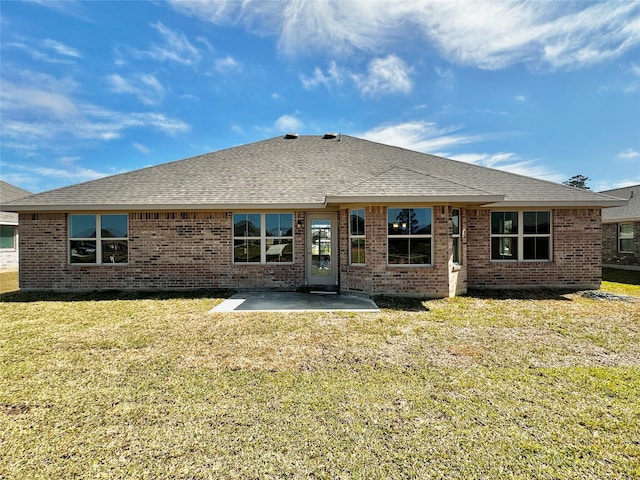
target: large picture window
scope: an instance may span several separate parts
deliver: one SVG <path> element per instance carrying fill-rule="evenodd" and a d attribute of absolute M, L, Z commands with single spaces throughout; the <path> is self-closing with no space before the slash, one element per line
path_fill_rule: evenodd
<path fill-rule="evenodd" d="M 293 214 L 289 213 L 242 213 L 233 215 L 234 232 L 233 249 L 234 263 L 293 263 Z"/>
<path fill-rule="evenodd" d="M 350 210 L 350 221 L 349 225 L 350 231 L 350 263 L 356 265 L 363 265 L 366 263 L 365 252 L 365 210 L 363 209 Z"/>
<path fill-rule="evenodd" d="M 531 211 L 519 212 L 511 211 L 499 212 L 491 212 L 491 260 L 527 261 L 534 260 L 551 260 L 551 213 L 547 211 Z"/>
<path fill-rule="evenodd" d="M 83 214 L 81 215 L 69 215 L 69 240 L 70 264 L 128 264 L 128 214 L 109 214 L 95 215 Z"/>
<path fill-rule="evenodd" d="M 388 208 L 388 264 L 393 265 L 432 265 L 432 208 Z"/>
<path fill-rule="evenodd" d="M 618 251 L 621 253 L 633 253 L 634 249 L 633 243 L 634 239 L 633 224 L 631 223 L 623 223 L 618 225 Z"/>

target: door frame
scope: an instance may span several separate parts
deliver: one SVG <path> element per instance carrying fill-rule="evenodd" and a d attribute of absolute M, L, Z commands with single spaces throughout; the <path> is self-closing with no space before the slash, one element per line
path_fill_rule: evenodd
<path fill-rule="evenodd" d="M 308 286 L 314 286 L 333 287 L 338 286 L 338 231 L 337 212 L 307 212 L 305 216 L 305 279 Z M 312 220 L 325 219 L 330 221 L 331 234 L 330 243 L 331 251 L 329 267 L 330 269 L 330 275 L 325 277 L 312 276 Z"/>

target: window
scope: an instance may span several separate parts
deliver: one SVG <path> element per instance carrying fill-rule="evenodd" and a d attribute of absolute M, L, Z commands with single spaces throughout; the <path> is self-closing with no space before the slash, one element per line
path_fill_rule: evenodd
<path fill-rule="evenodd" d="M 350 220 L 349 224 L 350 228 L 350 264 L 365 265 L 365 211 L 364 209 L 350 210 Z"/>
<path fill-rule="evenodd" d="M 75 264 L 128 264 L 128 216 L 123 214 L 86 215 L 69 215 L 69 241 L 70 263 Z"/>
<path fill-rule="evenodd" d="M 431 265 L 432 253 L 432 242 L 431 238 L 432 228 L 432 213 L 431 208 L 388 208 L 388 264 L 393 265 Z"/>
<path fill-rule="evenodd" d="M 452 259 L 453 263 L 460 264 L 461 262 L 460 232 L 460 209 L 452 209 L 452 234 L 453 252 Z"/>
<path fill-rule="evenodd" d="M 267 214 L 251 213 L 233 214 L 234 233 L 233 254 L 235 263 L 293 263 L 293 213 L 271 213 Z"/>
<path fill-rule="evenodd" d="M 618 225 L 618 251 L 622 253 L 634 253 L 634 240 L 633 223 L 624 223 Z"/>
<path fill-rule="evenodd" d="M 526 261 L 531 260 L 551 260 L 551 215 L 549 211 L 527 211 L 525 212 L 491 212 L 491 260 L 498 260 Z"/>
<path fill-rule="evenodd" d="M 12 225 L 2 225 L 0 228 L 0 249 L 15 249 L 15 231 L 16 227 Z"/>

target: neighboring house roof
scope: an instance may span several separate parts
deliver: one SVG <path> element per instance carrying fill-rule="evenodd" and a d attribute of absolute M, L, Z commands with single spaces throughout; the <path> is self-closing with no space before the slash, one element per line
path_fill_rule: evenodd
<path fill-rule="evenodd" d="M 92 181 L 39 194 L 14 203 L 12 207 L 19 211 L 169 209 L 322 208 L 330 204 L 350 202 L 421 202 L 444 201 L 509 207 L 528 206 L 586 206 L 601 207 L 623 205 L 623 201 L 606 195 L 400 148 L 344 135 L 336 136 L 320 136 L 278 137 Z"/>
<path fill-rule="evenodd" d="M 32 193 L 8 183 L 0 180 L 0 224 L 17 225 L 18 221 L 18 216 L 11 207 L 5 207 L 5 205 L 13 201 L 21 199 L 32 194 Z"/>
<path fill-rule="evenodd" d="M 626 221 L 640 221 L 640 185 L 631 186 L 602 192 L 600 192 L 607 195 L 624 199 L 629 201 L 626 205 L 621 206 L 604 210 L 602 216 L 602 221 L 606 223 L 610 223 Z"/>

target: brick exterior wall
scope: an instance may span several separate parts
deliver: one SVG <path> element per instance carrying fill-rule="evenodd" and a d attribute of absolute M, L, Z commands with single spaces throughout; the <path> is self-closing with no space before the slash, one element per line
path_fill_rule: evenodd
<path fill-rule="evenodd" d="M 618 252 L 618 223 L 613 223 L 603 224 L 602 238 L 603 244 L 603 265 L 626 267 L 636 267 L 640 269 L 640 222 L 633 222 L 633 229 L 634 240 L 633 245 L 633 252 L 627 253 Z M 621 222 L 625 224 L 630 222 Z"/>
<path fill-rule="evenodd" d="M 67 215 L 63 213 L 21 213 L 20 218 L 20 286 L 24 289 L 191 289 L 195 288 L 270 289 L 291 290 L 305 285 L 305 228 L 296 229 L 297 220 L 304 222 L 304 212 L 294 212 L 294 264 L 237 265 L 232 262 L 232 212 L 130 212 L 129 217 L 129 265 L 69 265 L 68 258 Z M 465 293 L 468 287 L 542 287 L 598 288 L 601 278 L 601 253 L 602 231 L 599 209 L 562 209 L 553 211 L 553 259 L 549 262 L 491 262 L 490 257 L 490 211 L 485 209 L 461 209 L 461 265 L 452 264 L 451 206 L 435 205 L 432 209 L 433 266 L 387 266 L 387 208 L 383 206 L 366 206 L 366 266 L 349 265 L 349 209 L 338 211 L 338 260 L 341 291 L 430 297 L 443 297 Z"/>
<path fill-rule="evenodd" d="M 20 247 L 22 251 L 20 270 L 20 286 L 24 289 L 139 289 L 256 288 L 291 289 L 304 284 L 304 234 L 294 230 L 294 264 L 240 265 L 232 264 L 232 214 L 227 212 L 135 212 L 129 214 L 129 265 L 70 265 L 68 261 L 67 214 L 21 214 L 21 226 Z M 304 218 L 302 213 L 294 216 L 294 226 L 298 218 Z"/>
<path fill-rule="evenodd" d="M 468 281 L 469 287 L 497 287 L 508 288 L 531 287 L 566 287 L 578 289 L 592 289 L 599 288 L 601 280 L 601 256 L 602 230 L 600 209 L 560 209 L 552 210 L 552 230 L 553 252 L 551 261 L 506 262 L 490 261 L 490 211 L 483 209 L 467 210 L 468 216 L 467 241 Z"/>

